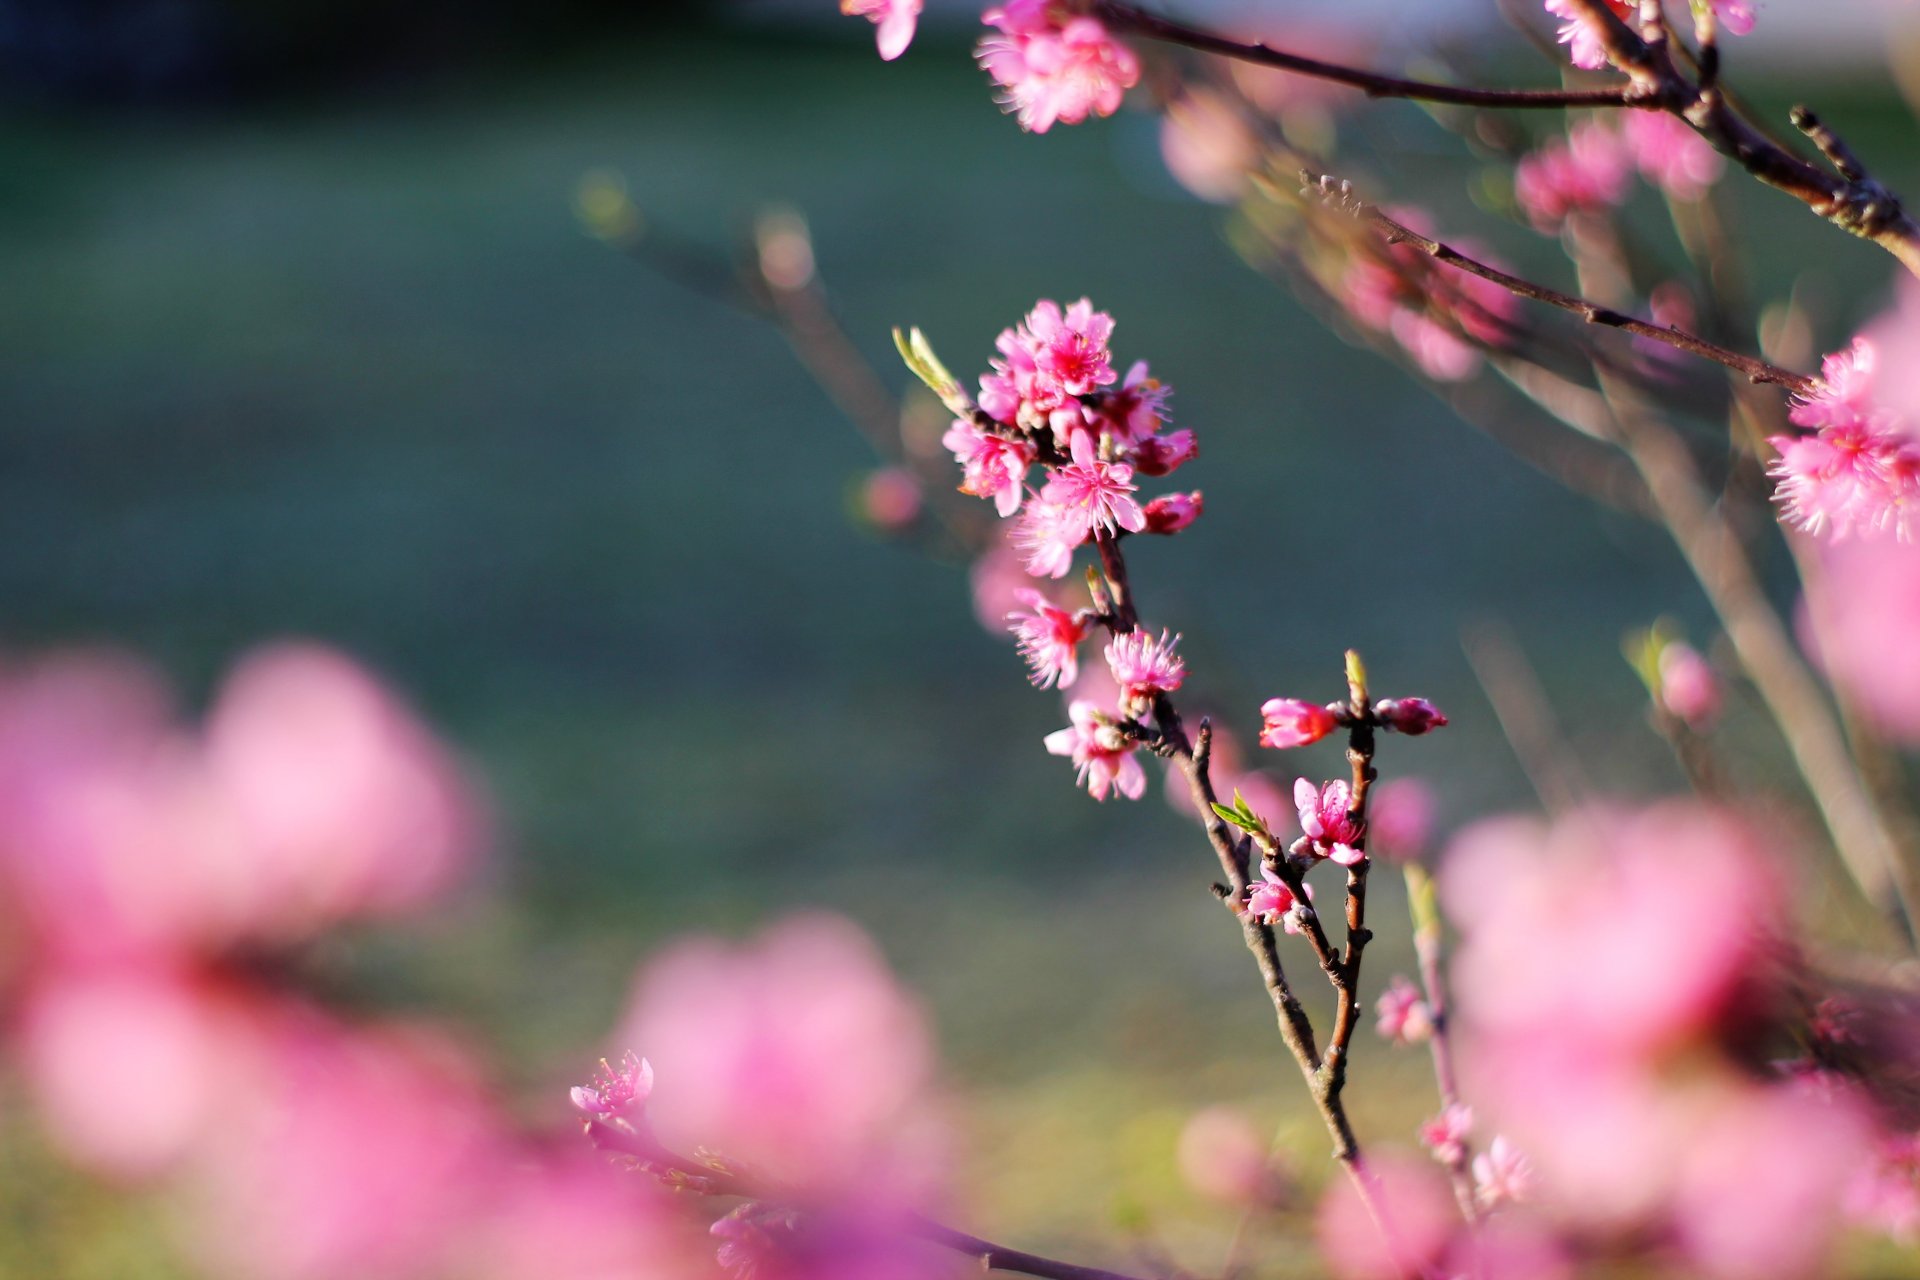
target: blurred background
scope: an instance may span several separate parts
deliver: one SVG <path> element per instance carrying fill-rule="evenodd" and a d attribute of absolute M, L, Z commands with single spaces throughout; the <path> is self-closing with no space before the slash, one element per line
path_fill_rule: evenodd
<path fill-rule="evenodd" d="M 629 262 L 580 230 L 572 199 L 584 172 L 619 172 L 650 223 L 725 256 L 769 201 L 804 209 L 841 321 L 902 392 L 888 327 L 918 323 L 965 377 L 1037 297 L 1088 297 L 1117 317 L 1116 357 L 1150 358 L 1203 447 L 1180 484 L 1205 490 L 1208 514 L 1189 534 L 1139 549 L 1134 576 L 1151 622 L 1184 631 L 1196 698 L 1250 738 L 1266 696 L 1336 697 L 1343 647 L 1364 651 L 1380 692 L 1430 696 L 1454 717 L 1444 738 L 1387 743 L 1381 768 L 1434 781 L 1447 825 L 1532 799 L 1461 646 L 1463 631 L 1498 624 L 1531 659 L 1571 751 L 1598 789 L 1653 795 L 1682 785 L 1620 652 L 1622 633 L 1666 613 L 1709 642 L 1706 609 L 1660 532 L 1567 495 L 1473 431 L 1403 374 L 1331 333 L 1233 255 L 1216 211 L 1168 179 L 1144 112 L 1030 139 L 1002 117 L 968 55 L 967 6 L 947 6 L 901 63 L 877 61 L 868 28 L 810 0 L 638 6 L 585 0 L 0 0 L 0 641 L 10 652 L 100 642 L 146 653 L 197 699 L 249 645 L 288 634 L 320 638 L 362 657 L 410 695 L 491 786 L 503 833 L 493 890 L 426 933 L 347 939 L 319 961 L 367 1005 L 444 1009 L 502 1057 L 532 1116 L 560 1115 L 564 1082 L 601 1052 L 636 963 L 680 930 L 738 931 L 800 906 L 858 919 L 930 1003 L 973 1143 L 969 1221 L 1004 1239 L 1062 1249 L 1127 1233 L 1206 1268 L 1232 1220 L 1179 1186 L 1171 1153 L 1191 1110 L 1224 1101 L 1297 1136 L 1306 1180 L 1324 1178 L 1322 1146 L 1241 945 L 1208 892 L 1210 855 L 1156 789 L 1139 806 L 1091 805 L 1039 739 L 1065 721 L 1058 696 L 1029 689 L 1011 645 L 974 623 L 964 572 L 868 530 L 851 500 L 875 459 L 767 326 Z M 1813 100 L 1897 189 L 1920 190 L 1920 147 L 1890 64 L 1887 6 L 1773 2 L 1730 66 L 1765 112 Z M 0 1272 L 98 1277 L 173 1274 L 143 1209 L 62 1176 L 17 1108 L 6 1108 L 0 1155 Z M 1831 345 L 1883 302 L 1892 264 L 1762 188 L 1729 182 L 1737 226 L 1760 245 L 1760 287 L 1797 290 Z M 1389 179 L 1522 264 L 1551 263 L 1553 247 L 1474 211 L 1453 143 L 1412 106 L 1373 106 L 1404 150 Z M 1354 1093 L 1363 1132 L 1403 1136 L 1430 1108 L 1425 1063 L 1366 1038 Z M 1516 73 L 1541 74 L 1526 47 L 1463 0 L 1400 34 L 1415 53 L 1488 34 Z M 1369 990 L 1409 963 L 1398 884 L 1383 876 Z M 1259 11 L 1327 21 L 1362 7 L 1274 0 Z M 1343 768 L 1330 744 L 1279 762 L 1286 775 Z M 1758 728 L 1757 782 L 1778 751 Z"/>

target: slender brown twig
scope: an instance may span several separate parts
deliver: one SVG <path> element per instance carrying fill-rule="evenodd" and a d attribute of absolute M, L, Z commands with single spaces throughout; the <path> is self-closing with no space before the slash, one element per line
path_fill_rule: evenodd
<path fill-rule="evenodd" d="M 1810 394 L 1818 385 L 1816 379 L 1724 347 L 1676 328 L 1642 320 L 1585 298 L 1540 285 L 1481 262 L 1440 241 L 1419 234 L 1356 196 L 1350 182 L 1329 176 L 1301 172 L 1304 191 L 1376 228 L 1391 244 L 1405 244 L 1449 266 L 1502 287 L 1517 296 L 1549 305 L 1576 315 L 1588 323 L 1618 329 L 1715 362 L 1735 371 L 1755 383 L 1777 385 L 1797 394 Z"/>

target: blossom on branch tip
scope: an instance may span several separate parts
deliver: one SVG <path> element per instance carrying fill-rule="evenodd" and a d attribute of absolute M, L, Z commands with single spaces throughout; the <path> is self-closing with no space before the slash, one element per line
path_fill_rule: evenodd
<path fill-rule="evenodd" d="M 1584 16 L 1576 0 L 1544 0 L 1545 11 L 1563 20 L 1558 36 L 1559 41 L 1569 45 L 1570 59 L 1576 67 L 1589 70 L 1603 69 L 1610 64 L 1601 35 Z M 1621 0 L 1605 0 L 1615 13 L 1624 19 L 1630 15 L 1630 8 Z"/>
<path fill-rule="evenodd" d="M 1721 699 L 1719 681 L 1710 663 L 1692 647 L 1682 642 L 1672 640 L 1662 648 L 1658 660 L 1659 700 L 1666 709 L 1697 730 L 1709 727 L 1719 714 Z"/>
<path fill-rule="evenodd" d="M 1663 111 L 1629 111 L 1622 122 L 1621 137 L 1634 164 L 1647 180 L 1678 200 L 1693 201 L 1702 198 L 1724 173 L 1725 164 L 1721 155 L 1684 120 Z"/>
<path fill-rule="evenodd" d="M 1385 727 L 1407 736 L 1418 736 L 1448 725 L 1448 718 L 1426 699 L 1418 698 L 1384 699 L 1375 704 L 1375 714 Z"/>
<path fill-rule="evenodd" d="M 1573 127 L 1565 139 L 1553 139 L 1519 161 L 1514 174 L 1514 196 L 1538 231 L 1555 231 L 1570 213 L 1606 209 L 1619 203 L 1626 196 L 1633 158 L 1620 136 L 1601 120 L 1586 120 Z"/>
<path fill-rule="evenodd" d="M 1447 1106 L 1439 1113 L 1422 1124 L 1418 1132 L 1420 1143 L 1429 1150 L 1440 1163 L 1452 1167 L 1464 1163 L 1466 1156 L 1466 1141 L 1474 1124 L 1474 1113 L 1470 1106 L 1456 1102 Z"/>
<path fill-rule="evenodd" d="M 1172 389 L 1151 376 L 1147 361 L 1135 361 L 1120 387 L 1107 393 L 1098 406 L 1100 425 L 1122 443 L 1145 443 L 1152 440 L 1166 421 L 1166 403 Z"/>
<path fill-rule="evenodd" d="M 1262 746 L 1281 749 L 1310 745 L 1325 738 L 1336 728 L 1336 718 L 1326 707 L 1297 699 L 1275 698 L 1264 703 L 1261 708 L 1263 723 L 1259 741 Z"/>
<path fill-rule="evenodd" d="M 1362 832 L 1360 825 L 1349 811 L 1350 795 L 1347 782 L 1335 780 L 1318 789 L 1305 777 L 1295 780 L 1294 798 L 1302 831 L 1311 843 L 1315 856 L 1326 857 L 1344 866 L 1353 866 L 1365 857 L 1358 847 Z"/>
<path fill-rule="evenodd" d="M 841 0 L 841 12 L 848 16 L 865 16 L 877 26 L 876 37 L 880 58 L 889 61 L 899 58 L 911 43 L 924 0 Z"/>
<path fill-rule="evenodd" d="M 1050 754 L 1070 757 L 1077 768 L 1079 781 L 1097 801 L 1103 801 L 1115 790 L 1130 799 L 1137 799 L 1144 793 L 1146 782 L 1145 774 L 1134 753 L 1138 744 L 1124 735 L 1112 716 L 1088 701 L 1074 701 L 1069 708 L 1070 726 L 1046 736 L 1044 745 Z"/>
<path fill-rule="evenodd" d="M 1022 129 L 1043 133 L 1056 123 L 1077 124 L 1091 116 L 1111 116 L 1119 107 L 1126 91 L 1139 82 L 1139 59 L 1094 17 L 1069 13 L 1055 0 L 1010 0 L 983 13 L 983 20 L 1000 32 L 982 39 L 975 55 L 981 66 L 1006 91 L 1001 103 L 1015 112 Z"/>
<path fill-rule="evenodd" d="M 1010 631 L 1018 638 L 1018 650 L 1031 669 L 1030 680 L 1037 688 L 1070 687 L 1078 677 L 1077 647 L 1087 633 L 1089 614 L 1061 608 L 1030 588 L 1022 588 L 1016 594 L 1029 612 L 1012 612 L 1007 615 Z"/>
<path fill-rule="evenodd" d="M 1164 630 L 1158 639 L 1143 631 L 1135 631 L 1113 637 L 1105 651 L 1111 673 L 1120 687 L 1122 706 L 1145 709 L 1158 694 L 1178 691 L 1184 680 L 1185 662 L 1174 652 L 1180 637 L 1170 637 Z"/>
<path fill-rule="evenodd" d="M 1419 1043 L 1429 1038 L 1433 1029 L 1431 1011 L 1419 988 L 1402 975 L 1396 975 L 1379 997 L 1375 1005 L 1378 1034 L 1383 1038 L 1400 1045 Z"/>
<path fill-rule="evenodd" d="M 1430 787 L 1418 778 L 1402 777 L 1378 784 L 1370 792 L 1368 810 L 1368 830 L 1371 852 L 1402 863 L 1419 857 L 1429 841 L 1434 821 L 1436 800 Z"/>
<path fill-rule="evenodd" d="M 1289 934 L 1299 934 L 1303 927 L 1303 915 L 1311 910 L 1312 886 L 1303 884 L 1305 901 L 1295 895 L 1283 879 L 1269 866 L 1263 863 L 1260 868 L 1261 882 L 1248 886 L 1245 907 L 1247 912 L 1261 922 L 1270 926 L 1279 925 Z"/>
<path fill-rule="evenodd" d="M 643 1107 L 653 1088 L 653 1071 L 649 1062 L 628 1051 L 623 1055 L 620 1067 L 616 1068 L 602 1058 L 600 1071 L 589 1086 L 575 1086 L 570 1093 L 572 1103 L 579 1110 L 591 1116 L 618 1117 Z"/>
<path fill-rule="evenodd" d="M 1202 514 L 1204 505 L 1202 493 L 1196 490 L 1189 493 L 1174 493 L 1153 499 L 1144 507 L 1145 533 L 1171 535 L 1187 528 Z"/>
<path fill-rule="evenodd" d="M 1095 311 L 1088 298 L 1082 298 L 1064 310 L 1049 300 L 1038 303 L 1027 319 L 1026 329 L 1031 339 L 1036 373 L 1052 382 L 1064 395 L 1081 396 L 1113 382 L 1117 378 L 1110 361 L 1109 342 L 1115 324 L 1110 314 Z"/>
<path fill-rule="evenodd" d="M 1013 515 L 1021 506 L 1026 472 L 1036 456 L 1033 446 L 1025 441 L 1011 440 L 984 430 L 972 422 L 956 419 L 941 441 L 964 469 L 960 491 L 977 497 L 994 499 L 999 514 L 1004 517 Z"/>

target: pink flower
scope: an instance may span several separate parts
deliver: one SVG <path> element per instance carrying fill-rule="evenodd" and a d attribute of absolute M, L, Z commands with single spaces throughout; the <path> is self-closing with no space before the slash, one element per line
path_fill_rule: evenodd
<path fill-rule="evenodd" d="M 1245 1115 L 1228 1107 L 1212 1107 L 1196 1112 L 1181 1129 L 1176 1150 L 1176 1164 L 1185 1182 L 1200 1194 L 1233 1206 L 1276 1205 L 1286 1196 L 1286 1179 L 1274 1169 L 1268 1145 Z"/>
<path fill-rule="evenodd" d="M 1137 744 L 1124 736 L 1117 727 L 1112 717 L 1090 702 L 1074 701 L 1069 709 L 1071 726 L 1048 735 L 1044 741 L 1049 754 L 1071 757 L 1078 770 L 1078 779 L 1096 800 L 1103 801 L 1116 789 L 1129 799 L 1138 799 L 1144 792 L 1146 780 L 1144 772 L 1134 754 Z"/>
<path fill-rule="evenodd" d="M 1022 589 L 1016 594 L 1029 611 L 1008 613 L 1007 619 L 1018 642 L 1019 652 L 1029 665 L 1031 682 L 1038 688 L 1071 687 L 1078 675 L 1077 647 L 1087 633 L 1088 614 L 1056 607 L 1037 591 Z"/>
<path fill-rule="evenodd" d="M 1191 430 L 1182 429 L 1141 441 L 1132 451 L 1133 464 L 1141 474 L 1157 477 L 1169 475 L 1196 457 L 1199 451 L 1196 437 Z"/>
<path fill-rule="evenodd" d="M 1893 431 L 1862 418 L 1821 428 L 1811 436 L 1778 436 L 1770 440 L 1780 454 L 1767 470 L 1779 481 L 1775 494 L 1784 521 L 1815 535 L 1829 534 L 1837 541 L 1856 535 L 1869 538 L 1891 531 L 1904 540 L 1908 535 L 1914 508 L 1920 501 L 1920 445 L 1904 432 Z"/>
<path fill-rule="evenodd" d="M 1472 1168 L 1476 1198 L 1484 1208 L 1492 1209 L 1508 1203 L 1522 1202 L 1530 1198 L 1534 1180 L 1531 1164 L 1504 1136 L 1495 1136 L 1485 1151 L 1473 1159 Z"/>
<path fill-rule="evenodd" d="M 1574 0 L 1545 0 L 1545 11 L 1564 20 L 1558 35 L 1560 42 L 1569 44 L 1571 60 L 1575 66 L 1590 70 L 1602 69 L 1608 65 L 1608 56 L 1599 34 L 1583 15 Z M 1608 4 L 1622 19 L 1630 16 L 1630 7 L 1620 0 L 1607 0 Z"/>
<path fill-rule="evenodd" d="M 1678 200 L 1691 201 L 1701 199 L 1725 172 L 1721 155 L 1681 118 L 1663 111 L 1637 110 L 1627 112 L 1622 125 L 1622 136 L 1631 159 L 1647 179 Z"/>
<path fill-rule="evenodd" d="M 1066 506 L 1046 489 L 1034 495 L 1013 527 L 1011 541 L 1022 556 L 1027 572 L 1033 576 L 1059 579 L 1070 572 L 1074 551 L 1087 540 L 1089 528 L 1085 512 Z"/>
<path fill-rule="evenodd" d="M 1110 670 L 1120 687 L 1122 704 L 1130 708 L 1149 706 L 1157 695 L 1178 690 L 1184 681 L 1185 665 L 1174 651 L 1180 637 L 1169 638 L 1164 630 L 1157 640 L 1145 632 L 1136 631 L 1113 637 L 1105 650 Z"/>
<path fill-rule="evenodd" d="M 1160 150 L 1168 171 L 1178 183 L 1201 200 L 1230 205 L 1248 188 L 1251 172 L 1259 163 L 1260 141 L 1243 117 L 1242 110 L 1232 99 L 1211 89 L 1188 90 L 1166 108 L 1160 130 Z"/>
<path fill-rule="evenodd" d="M 1068 396 L 1083 396 L 1116 380 L 1108 345 L 1115 323 L 1108 313 L 1094 311 L 1089 299 L 1082 298 L 1063 311 L 1056 303 L 1045 300 L 1038 303 L 1026 321 L 1036 373 Z"/>
<path fill-rule="evenodd" d="M 1663 646 L 1658 659 L 1658 671 L 1661 681 L 1659 701 L 1671 712 L 1696 729 L 1706 729 L 1717 717 L 1722 703 L 1719 682 L 1710 664 L 1694 649 L 1682 642 L 1675 641 Z"/>
<path fill-rule="evenodd" d="M 926 1021 L 917 1004 L 899 987 L 871 942 L 851 924 L 833 917 L 795 917 L 742 944 L 701 937 L 680 944 L 645 968 L 616 1040 L 642 1047 L 658 1069 L 658 1083 L 647 1104 L 647 1120 L 670 1150 L 706 1148 L 753 1169 L 760 1180 L 829 1201 L 878 1199 L 903 1206 L 922 1202 L 939 1184 L 944 1140 L 928 1095 L 934 1058 Z"/>
<path fill-rule="evenodd" d="M 680 1220 L 669 1192 L 608 1162 L 604 1156 L 584 1144 L 565 1155 L 522 1152 L 510 1167 L 498 1170 L 486 1204 L 460 1235 L 457 1261 L 444 1274 L 468 1280 L 621 1280 L 626 1277 L 674 1278 L 706 1274 L 704 1262 Z"/>
<path fill-rule="evenodd" d="M 1262 746 L 1281 749 L 1310 745 L 1327 737 L 1338 726 L 1335 717 L 1326 707 L 1296 699 L 1274 698 L 1264 703 L 1261 708 L 1263 723 L 1259 741 Z"/>
<path fill-rule="evenodd" d="M 1428 1162 L 1390 1151 L 1370 1154 L 1365 1166 L 1374 1197 L 1383 1208 L 1384 1228 L 1348 1178 L 1330 1179 L 1318 1209 L 1316 1239 L 1327 1270 L 1339 1280 L 1403 1280 L 1407 1277 L 1431 1274 L 1459 1223 L 1459 1212 L 1441 1174 Z"/>
<path fill-rule="evenodd" d="M 1626 196 L 1631 157 L 1621 138 L 1606 123 L 1590 119 L 1574 126 L 1565 140 L 1552 140 L 1520 161 L 1515 171 L 1515 196 L 1537 229 L 1547 233 L 1556 230 L 1570 213 L 1603 209 L 1619 203 Z"/>
<path fill-rule="evenodd" d="M 1254 917 L 1269 925 L 1279 924 L 1292 913 L 1297 901 L 1289 886 L 1268 866 L 1263 863 L 1260 869 L 1262 882 L 1248 886 L 1246 909 Z M 1296 926 L 1289 928 L 1289 932 L 1297 932 Z"/>
<path fill-rule="evenodd" d="M 1712 7 L 1728 31 L 1736 35 L 1747 35 L 1753 30 L 1757 18 L 1750 0 L 1712 0 Z"/>
<path fill-rule="evenodd" d="M 1441 1164 L 1452 1167 L 1462 1164 L 1466 1156 L 1466 1142 L 1473 1128 L 1474 1113 L 1471 1107 L 1461 1103 L 1453 1103 L 1444 1108 L 1440 1113 L 1423 1123 L 1419 1130 L 1419 1140 Z"/>
<path fill-rule="evenodd" d="M 1403 777 L 1377 784 L 1369 795 L 1368 829 L 1371 849 L 1392 859 L 1403 861 L 1419 857 L 1425 849 L 1432 832 L 1436 802 L 1431 788 L 1420 779 Z"/>
<path fill-rule="evenodd" d="M 570 1093 L 572 1103 L 579 1110 L 591 1116 L 618 1117 L 643 1108 L 653 1088 L 653 1070 L 649 1062 L 629 1051 L 624 1054 L 620 1068 L 613 1067 L 603 1057 L 600 1071 L 590 1086 L 575 1086 Z"/>
<path fill-rule="evenodd" d="M 883 60 L 891 61 L 901 56 L 912 41 L 923 0 L 841 0 L 841 13 L 850 16 L 865 16 L 877 26 L 876 36 L 879 54 Z"/>
<path fill-rule="evenodd" d="M 1352 866 L 1365 856 L 1357 847 L 1362 832 L 1349 811 L 1349 790 L 1346 781 L 1334 780 L 1317 790 L 1307 778 L 1298 778 L 1294 788 L 1294 797 L 1300 823 L 1317 856 L 1330 858 L 1341 865 Z"/>
<path fill-rule="evenodd" d="M 1171 535 L 1189 527 L 1203 512 L 1203 497 L 1199 490 L 1189 493 L 1174 493 L 1153 499 L 1144 507 L 1145 531 L 1154 534 Z"/>
<path fill-rule="evenodd" d="M 1042 492 L 1041 497 L 1064 512 L 1062 519 L 1074 518 L 1084 526 L 1084 535 L 1101 531 L 1112 532 L 1122 529 L 1137 533 L 1145 528 L 1145 514 L 1133 496 L 1137 487 L 1131 483 L 1132 467 L 1101 460 L 1088 433 L 1075 434 L 1071 448 L 1072 462 L 1055 470 Z"/>
<path fill-rule="evenodd" d="M 1820 380 L 1814 391 L 1796 400 L 1789 415 L 1793 422 L 1801 427 L 1816 428 L 1851 425 L 1862 420 L 1873 420 L 1884 416 L 1875 398 L 1881 371 L 1878 347 L 1866 337 L 1856 337 L 1847 349 L 1824 356 Z"/>
<path fill-rule="evenodd" d="M 1430 702 L 1422 698 L 1382 699 L 1375 706 L 1376 714 L 1386 727 L 1407 736 L 1419 736 L 1438 728 L 1447 726 L 1449 719 Z"/>
<path fill-rule="evenodd" d="M 1866 717 L 1880 730 L 1908 745 L 1920 743 L 1920 649 L 1911 642 L 1920 625 L 1920 547 L 1887 538 L 1873 541 L 1821 545 L 1820 570 L 1807 576 L 1806 621 L 1814 654 L 1830 680 L 1860 706 Z"/>
<path fill-rule="evenodd" d="M 985 431 L 972 422 L 956 420 L 943 437 L 942 444 L 952 452 L 964 470 L 961 492 L 984 498 L 993 498 L 1000 516 L 1012 516 L 1021 505 L 1026 473 L 1035 456 L 1033 446 L 1023 441 L 1011 440 Z"/>
<path fill-rule="evenodd" d="M 1130 369 L 1121 387 L 1106 394 L 1099 406 L 1099 422 L 1121 444 L 1150 443 L 1166 421 L 1166 404 L 1172 389 L 1151 376 L 1147 361 L 1137 361 Z"/>
<path fill-rule="evenodd" d="M 1395 975 L 1376 1002 L 1377 1030 L 1379 1035 L 1395 1044 L 1406 1045 L 1425 1041 L 1433 1033 L 1431 1012 L 1419 988 L 1402 975 Z"/>
<path fill-rule="evenodd" d="M 1136 56 L 1092 16 L 1065 14 L 1049 0 L 1012 0 L 983 14 L 983 20 L 1001 32 L 982 41 L 976 55 L 983 68 L 1006 92 L 1003 103 L 1015 111 L 1022 129 L 1043 133 L 1055 123 L 1077 124 L 1091 115 L 1110 116 L 1118 109 L 1125 92 L 1139 81 L 1140 67 Z"/>
<path fill-rule="evenodd" d="M 1030 589 L 1030 578 L 1022 564 L 1022 558 L 1004 541 L 982 553 L 969 569 L 969 581 L 975 617 L 983 629 L 996 636 L 1005 633 L 1008 616 L 1023 600 L 1022 592 Z M 1011 534 L 1017 527 L 1017 523 L 1004 526 L 1006 533 Z"/>

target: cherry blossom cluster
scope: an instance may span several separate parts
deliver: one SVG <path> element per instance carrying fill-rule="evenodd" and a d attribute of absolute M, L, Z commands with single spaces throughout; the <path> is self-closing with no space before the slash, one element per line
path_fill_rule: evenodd
<path fill-rule="evenodd" d="M 994 31 L 980 41 L 975 57 L 1003 92 L 1001 101 L 1027 131 L 1043 134 L 1056 123 L 1077 124 L 1091 117 L 1107 117 L 1117 111 L 1127 90 L 1139 83 L 1141 68 L 1136 53 L 1114 37 L 1100 20 L 1068 0 L 1010 0 L 983 11 L 982 21 Z M 876 37 L 882 59 L 898 58 L 910 44 L 924 0 L 841 0 L 843 14 L 868 17 L 877 26 Z"/>
<path fill-rule="evenodd" d="M 1920 496 L 1920 440 L 1910 419 L 1880 401 L 1880 358 L 1874 343 L 1862 336 L 1847 349 L 1826 357 L 1817 389 L 1794 403 L 1789 418 L 1809 434 L 1776 436 L 1771 442 L 1780 454 L 1769 470 L 1778 480 L 1776 496 L 1785 521 L 1814 534 L 1829 534 L 1837 540 L 1853 536 L 1870 537 L 1891 533 L 1903 541 L 1912 536 L 1912 517 Z"/>
<path fill-rule="evenodd" d="M 1442 382 L 1457 382 L 1473 376 L 1482 366 L 1482 349 L 1502 350 L 1512 344 L 1519 315 L 1518 302 L 1511 293 L 1484 280 L 1442 269 L 1426 255 L 1407 245 L 1373 245 L 1347 254 L 1321 268 L 1328 277 L 1328 293 L 1342 300 L 1352 317 L 1365 328 L 1391 336 L 1426 376 Z M 1409 226 L 1422 230 L 1432 225 L 1422 210 L 1399 208 L 1393 216 Z M 1463 250 L 1491 258 L 1478 244 L 1461 240 Z"/>
<path fill-rule="evenodd" d="M 1682 121 L 1664 112 L 1629 112 L 1617 125 L 1597 116 L 1576 123 L 1563 138 L 1551 140 L 1518 162 L 1513 178 L 1516 201 L 1538 230 L 1556 231 L 1570 214 L 1602 211 L 1618 205 L 1627 197 L 1631 177 L 1636 170 L 1650 183 L 1678 201 L 1696 201 L 1703 198 L 1724 172 L 1724 161 L 1713 147 Z"/>

